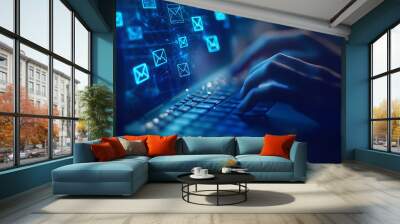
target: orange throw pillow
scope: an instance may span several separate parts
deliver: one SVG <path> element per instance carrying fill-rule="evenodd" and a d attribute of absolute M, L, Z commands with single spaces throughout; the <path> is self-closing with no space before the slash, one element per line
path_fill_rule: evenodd
<path fill-rule="evenodd" d="M 116 159 L 117 157 L 113 148 L 111 144 L 107 142 L 102 142 L 104 143 L 94 144 L 91 145 L 91 149 L 97 161 L 103 162 L 104 161 L 108 161 Z"/>
<path fill-rule="evenodd" d="M 168 155 L 176 155 L 176 145 L 177 135 L 169 136 L 164 136 L 153 135 L 149 135 L 146 141 L 148 149 L 148 156 L 155 157 L 155 156 Z"/>
<path fill-rule="evenodd" d="M 110 143 L 110 144 L 114 150 L 117 157 L 118 158 L 125 157 L 126 155 L 126 151 L 123 147 L 123 146 L 120 142 L 117 137 L 103 137 L 101 140 L 101 142 L 106 142 Z"/>
<path fill-rule="evenodd" d="M 148 136 L 147 135 L 135 136 L 131 135 L 127 135 L 122 137 L 125 139 L 131 141 L 135 141 L 139 140 L 142 141 L 146 141 L 146 140 Z"/>
<path fill-rule="evenodd" d="M 287 159 L 290 159 L 290 149 L 294 141 L 296 136 L 294 135 L 282 135 L 284 136 L 268 135 L 268 134 L 264 136 L 264 144 L 262 149 L 261 150 L 260 155 L 265 156 L 278 156 L 283 157 Z"/>

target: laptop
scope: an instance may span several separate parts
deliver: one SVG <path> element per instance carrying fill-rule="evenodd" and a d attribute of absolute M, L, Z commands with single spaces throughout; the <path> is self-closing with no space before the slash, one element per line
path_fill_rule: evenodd
<path fill-rule="evenodd" d="M 230 67 L 235 62 L 235 58 L 259 37 L 258 29 L 264 32 L 268 29 L 287 29 L 287 27 L 276 26 L 235 16 L 161 1 L 157 1 L 154 9 L 144 8 L 139 4 L 129 4 L 129 1 L 122 1 L 117 3 L 117 12 L 121 26 L 117 28 L 117 61 L 118 65 L 117 86 L 117 134 L 156 134 L 165 135 L 176 134 L 188 136 L 262 136 L 266 133 L 281 134 L 311 131 L 316 123 L 305 115 L 282 103 L 260 102 L 248 112 L 243 113 L 237 108 L 240 102 L 239 91 L 244 80 L 233 76 Z M 181 65 L 188 66 L 188 71 Z M 186 73 L 182 75 L 184 69 Z"/>

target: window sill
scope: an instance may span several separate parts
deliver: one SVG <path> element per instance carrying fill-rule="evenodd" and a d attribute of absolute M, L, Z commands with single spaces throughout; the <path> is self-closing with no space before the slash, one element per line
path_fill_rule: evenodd
<path fill-rule="evenodd" d="M 355 160 L 358 161 L 366 163 L 372 165 L 399 172 L 400 170 L 400 154 L 386 152 L 384 151 L 373 150 L 367 149 L 355 149 Z"/>
<path fill-rule="evenodd" d="M 69 157 L 64 157 L 57 159 L 50 160 L 36 163 L 35 164 L 25 165 L 20 167 L 12 168 L 6 170 L 0 171 L 0 176 L 8 174 L 25 170 L 33 168 L 51 164 L 68 160 L 73 158 L 73 156 L 67 156 Z"/>

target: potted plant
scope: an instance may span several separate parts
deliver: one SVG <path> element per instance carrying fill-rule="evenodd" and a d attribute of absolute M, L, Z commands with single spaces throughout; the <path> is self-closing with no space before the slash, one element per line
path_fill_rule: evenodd
<path fill-rule="evenodd" d="M 87 128 L 87 134 L 89 139 L 96 139 L 107 136 L 110 136 L 110 131 L 109 131 L 112 127 L 113 105 L 113 94 L 108 87 L 100 84 L 96 84 L 85 88 L 81 93 L 80 91 L 79 105 L 81 109 L 81 121 L 79 121 L 79 127 L 84 126 Z"/>

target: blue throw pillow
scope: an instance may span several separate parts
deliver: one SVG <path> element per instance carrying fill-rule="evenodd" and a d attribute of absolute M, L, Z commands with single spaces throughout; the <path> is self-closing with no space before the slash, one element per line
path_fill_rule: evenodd
<path fill-rule="evenodd" d="M 237 147 L 236 153 L 237 155 L 250 154 L 258 154 L 260 153 L 264 143 L 263 138 L 264 137 L 236 137 Z"/>
<path fill-rule="evenodd" d="M 234 137 L 182 137 L 183 141 L 182 144 L 182 154 L 189 154 L 193 155 L 198 154 L 221 154 L 234 155 L 235 151 L 235 146 Z"/>

